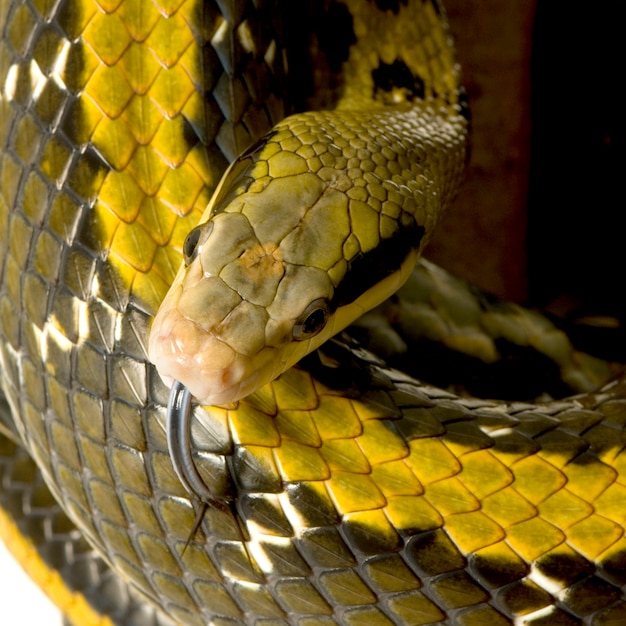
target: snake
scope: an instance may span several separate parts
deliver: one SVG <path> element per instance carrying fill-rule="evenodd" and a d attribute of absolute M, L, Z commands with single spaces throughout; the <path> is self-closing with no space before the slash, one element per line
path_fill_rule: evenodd
<path fill-rule="evenodd" d="M 441 3 L 429 0 L 333 0 L 308 4 L 207 0 L 62 0 L 53 3 L 26 0 L 1 6 L 0 363 L 12 434 L 41 471 L 41 480 L 91 548 L 142 597 L 178 624 L 401 624 L 616 624 L 626 620 L 624 523 L 626 382 L 620 378 L 596 391 L 547 402 L 497 401 L 453 394 L 393 369 L 345 336 L 329 338 L 403 283 L 459 184 L 467 153 L 468 115 L 453 46 Z M 181 431 L 168 424 L 168 378 L 180 379 L 196 400 Z M 279 94 L 292 92 L 294 109 L 312 106 L 320 112 L 293 113 Z M 158 361 L 165 383 L 148 356 Z"/>

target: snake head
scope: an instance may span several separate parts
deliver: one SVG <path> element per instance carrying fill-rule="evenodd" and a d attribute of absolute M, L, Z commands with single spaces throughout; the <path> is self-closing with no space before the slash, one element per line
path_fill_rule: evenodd
<path fill-rule="evenodd" d="M 259 241 L 246 217 L 242 214 L 224 212 L 190 233 L 185 246 L 187 264 L 180 272 L 167 295 L 153 323 L 149 345 L 150 357 L 165 381 L 180 380 L 199 401 L 208 404 L 223 404 L 238 400 L 273 379 L 335 332 L 327 328 L 332 317 L 330 305 L 333 289 L 327 273 L 316 268 L 285 263 L 279 246 Z"/>
<path fill-rule="evenodd" d="M 394 199 L 412 206 L 412 195 L 390 182 L 389 205 L 397 209 L 394 219 L 382 213 L 380 199 L 373 209 L 354 192 L 346 159 L 333 156 L 335 167 L 321 167 L 321 159 L 310 162 L 285 146 L 298 145 L 288 130 L 279 130 L 233 164 L 220 184 L 200 226 L 191 231 L 184 244 L 185 262 L 153 322 L 148 353 L 165 382 L 174 379 L 184 384 L 201 404 L 224 404 L 238 400 L 272 380 L 400 287 L 415 263 L 424 230 Z M 307 118 L 298 126 L 305 129 L 311 126 Z M 313 136 L 302 131 L 302 138 Z M 380 184 L 379 192 L 388 193 Z"/>
<path fill-rule="evenodd" d="M 207 213 L 208 219 L 189 233 L 183 247 L 184 264 L 165 298 L 153 323 L 149 344 L 149 356 L 166 382 L 177 380 L 183 383 L 199 401 L 208 404 L 225 404 L 242 398 L 278 376 L 336 332 L 332 307 L 334 288 L 330 274 L 314 260 L 317 237 L 311 231 L 319 227 L 305 218 L 320 202 L 325 205 L 326 186 L 310 173 L 294 177 L 274 177 L 250 190 L 257 161 L 248 154 L 233 165 L 223 180 Z M 333 253 L 342 259 L 341 246 L 335 244 Z"/>

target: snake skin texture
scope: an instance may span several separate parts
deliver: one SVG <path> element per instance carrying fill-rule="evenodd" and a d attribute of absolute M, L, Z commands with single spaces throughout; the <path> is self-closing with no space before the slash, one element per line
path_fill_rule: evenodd
<path fill-rule="evenodd" d="M 138 626 L 173 626 L 173 622 L 113 572 L 88 543 L 68 518 L 48 490 L 36 466 L 24 448 L 5 437 L 0 437 L 0 536 L 12 539 L 9 547 L 25 570 L 54 600 L 69 624 L 84 626 L 88 624 L 107 626 L 123 624 Z M 7 528 L 13 524 L 17 531 L 11 534 Z M 3 412 L 9 408 L 3 405 L 0 409 Z"/>
<path fill-rule="evenodd" d="M 105 562 L 174 621 L 188 625 L 462 624 L 617 624 L 625 621 L 626 520 L 626 385 L 620 380 L 595 393 L 550 403 L 505 403 L 458 397 L 390 369 L 353 343 L 335 340 L 325 347 L 326 360 L 291 370 L 233 408 L 197 407 L 192 434 L 198 470 L 226 506 L 208 506 L 196 533 L 189 539 L 199 508 L 179 483 L 168 455 L 164 428 L 167 391 L 146 358 L 149 322 L 181 262 L 183 238 L 200 217 L 228 161 L 285 115 L 287 107 L 278 96 L 286 84 L 280 13 L 272 2 L 84 0 L 28 0 L 0 5 L 0 355 L 2 382 L 16 431 L 55 499 Z M 431 86 L 454 60 L 439 4 L 380 0 L 361 4 L 388 20 L 413 10 L 423 37 L 424 83 Z M 333 93 L 339 88 L 337 62 L 345 57 L 337 36 L 349 47 L 360 39 L 350 28 L 358 3 L 328 2 L 308 20 L 333 25 L 312 40 L 315 65 L 329 70 L 313 77 L 314 93 L 322 83 Z M 393 66 L 396 50 L 380 66 Z M 307 84 L 293 87 L 300 94 L 307 95 Z"/>

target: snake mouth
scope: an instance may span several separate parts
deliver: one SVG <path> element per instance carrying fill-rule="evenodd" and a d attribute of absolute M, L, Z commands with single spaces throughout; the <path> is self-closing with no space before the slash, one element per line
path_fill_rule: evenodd
<path fill-rule="evenodd" d="M 163 318 L 156 318 L 149 341 L 149 357 L 156 367 L 160 376 L 167 386 L 172 386 L 173 381 L 180 381 L 201 404 L 221 404 L 233 401 L 233 396 L 237 395 L 246 371 L 245 359 L 229 346 L 211 333 L 203 330 L 194 322 L 181 316 L 176 310 L 172 310 Z"/>
<path fill-rule="evenodd" d="M 170 388 L 177 380 L 188 390 L 197 403 L 207 405 L 226 405 L 237 401 L 253 392 L 264 383 L 277 376 L 286 366 L 275 350 L 267 347 L 252 357 L 241 354 L 213 334 L 202 329 L 194 322 L 183 317 L 174 308 L 163 317 L 155 319 L 150 337 L 148 353 L 162 380 Z"/>

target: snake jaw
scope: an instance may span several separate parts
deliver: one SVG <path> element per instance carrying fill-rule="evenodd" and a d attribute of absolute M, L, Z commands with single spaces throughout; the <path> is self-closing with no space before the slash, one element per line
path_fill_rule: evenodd
<path fill-rule="evenodd" d="M 203 331 L 192 321 L 184 317 L 175 309 L 171 309 L 162 317 L 156 317 L 149 343 L 149 358 L 155 365 L 162 379 L 169 387 L 173 380 L 181 381 L 199 401 L 209 404 L 220 404 L 232 401 L 231 397 L 237 388 L 244 374 L 245 366 L 240 355 L 228 345 L 210 333 Z"/>
<path fill-rule="evenodd" d="M 184 316 L 174 307 L 155 317 L 150 337 L 148 353 L 162 380 L 170 388 L 175 380 L 184 385 L 199 403 L 207 405 L 225 405 L 239 400 L 276 377 L 292 364 L 285 361 L 285 356 L 277 349 L 268 345 L 252 356 L 241 354 L 211 332 L 205 330 Z"/>

